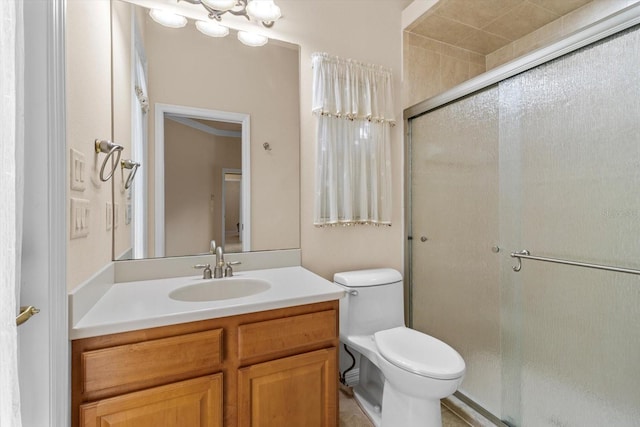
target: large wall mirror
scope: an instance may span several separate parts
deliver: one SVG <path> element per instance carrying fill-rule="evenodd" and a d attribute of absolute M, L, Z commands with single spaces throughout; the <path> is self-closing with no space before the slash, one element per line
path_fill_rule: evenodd
<path fill-rule="evenodd" d="M 209 253 L 212 239 L 229 252 L 299 248 L 299 155 L 300 127 L 299 112 L 299 46 L 274 40 L 261 47 L 249 47 L 240 43 L 232 30 L 226 38 L 213 38 L 199 32 L 191 19 L 183 28 L 167 28 L 153 21 L 146 8 L 134 1 L 112 0 L 112 76 L 113 140 L 128 144 L 123 156 L 141 164 L 130 188 L 124 188 L 129 171 L 125 169 L 114 183 L 114 214 L 123 216 L 113 231 L 113 253 L 116 260 Z M 202 20 L 208 19 L 202 8 Z"/>

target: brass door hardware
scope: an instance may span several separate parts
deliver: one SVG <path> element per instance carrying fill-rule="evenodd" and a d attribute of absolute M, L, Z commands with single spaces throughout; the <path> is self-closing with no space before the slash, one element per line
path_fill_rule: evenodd
<path fill-rule="evenodd" d="M 32 316 L 39 313 L 40 311 L 41 310 L 32 306 L 21 306 L 20 309 L 20 313 L 16 318 L 16 322 L 17 326 L 18 326 L 24 323 L 29 320 Z"/>

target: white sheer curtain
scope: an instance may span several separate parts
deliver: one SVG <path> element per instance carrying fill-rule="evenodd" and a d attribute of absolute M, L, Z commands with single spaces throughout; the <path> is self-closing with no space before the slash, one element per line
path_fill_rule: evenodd
<path fill-rule="evenodd" d="M 318 118 L 314 224 L 318 226 L 364 224 L 391 225 L 391 175 L 390 152 L 390 127 L 395 125 L 392 91 L 392 72 L 382 67 L 331 56 L 324 53 L 316 53 L 312 55 L 313 73 L 313 112 Z"/>
<path fill-rule="evenodd" d="M 21 427 L 18 369 L 16 315 L 18 311 L 20 287 L 20 275 L 22 227 L 23 159 L 24 133 L 23 92 L 24 58 L 22 0 L 2 0 L 0 4 L 0 80 L 0 253 L 0 427 Z"/>

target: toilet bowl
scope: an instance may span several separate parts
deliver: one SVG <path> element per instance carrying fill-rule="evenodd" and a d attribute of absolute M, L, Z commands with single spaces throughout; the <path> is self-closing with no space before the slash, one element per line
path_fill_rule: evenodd
<path fill-rule="evenodd" d="M 333 282 L 345 288 L 346 295 L 340 302 L 340 341 L 360 355 L 360 364 L 358 384 L 354 386 L 354 395 L 376 427 L 441 427 L 440 399 L 453 394 L 462 382 L 465 371 L 464 359 L 452 348 L 438 339 L 406 327 L 404 321 L 402 276 L 393 269 L 377 269 L 337 273 Z"/>

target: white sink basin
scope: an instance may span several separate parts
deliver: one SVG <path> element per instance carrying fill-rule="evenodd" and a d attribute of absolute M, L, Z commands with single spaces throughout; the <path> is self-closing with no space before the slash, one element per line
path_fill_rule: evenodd
<path fill-rule="evenodd" d="M 271 286 L 269 282 L 265 280 L 253 278 L 235 277 L 231 278 L 226 278 L 203 280 L 195 284 L 184 286 L 173 291 L 169 295 L 170 298 L 178 301 L 195 302 L 224 300 L 249 296 L 257 294 L 268 290 Z"/>

